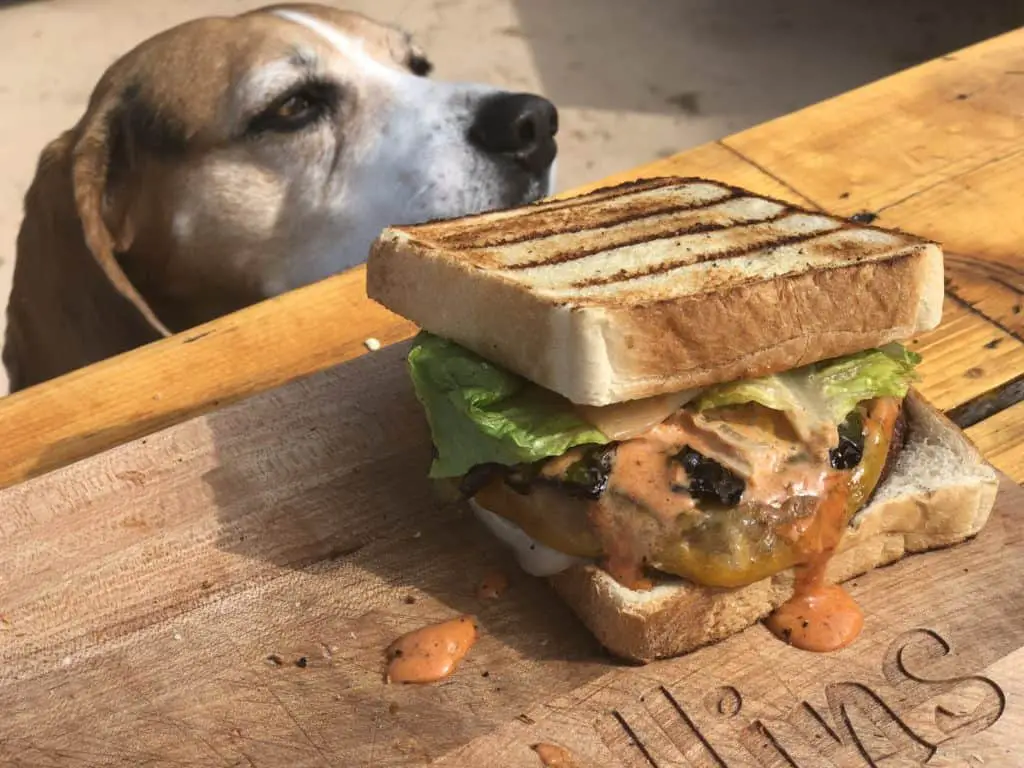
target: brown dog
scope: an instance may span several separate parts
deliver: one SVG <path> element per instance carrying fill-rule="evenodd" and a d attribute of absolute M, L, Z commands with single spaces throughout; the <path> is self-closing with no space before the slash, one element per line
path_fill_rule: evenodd
<path fill-rule="evenodd" d="M 117 61 L 101 79 L 79 124 L 45 148 L 27 198 L 18 244 L 4 356 L 12 392 L 338 272 L 364 260 L 369 243 L 384 225 L 447 217 L 532 201 L 549 192 L 555 154 L 556 111 L 541 97 L 426 79 L 429 63 L 404 33 L 352 13 L 314 5 L 273 6 L 232 18 L 209 18 L 190 22 L 150 39 Z"/>

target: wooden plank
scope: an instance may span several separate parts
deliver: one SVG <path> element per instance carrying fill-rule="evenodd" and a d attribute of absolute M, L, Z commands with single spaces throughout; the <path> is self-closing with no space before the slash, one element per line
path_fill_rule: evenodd
<path fill-rule="evenodd" d="M 1024 135 L 1024 75 L 1024 29 L 1020 29 L 732 136 L 724 143 L 822 207 L 847 215 L 864 210 L 877 211 L 950 178 L 972 170 L 989 161 L 1018 150 Z"/>
<path fill-rule="evenodd" d="M 1007 210 L 1005 201 L 1019 197 L 1024 171 L 1024 150 L 991 162 L 973 171 L 941 183 L 885 210 L 880 218 L 880 223 L 922 233 L 942 243 L 947 252 L 947 275 L 950 281 L 949 291 L 973 308 L 1019 338 L 1024 338 L 1024 215 Z"/>
<path fill-rule="evenodd" d="M 992 760 L 1016 740 L 1024 701 L 1015 653 L 1024 645 L 1024 601 L 1020 564 L 1024 558 L 1024 492 L 1006 482 L 994 517 L 976 540 L 950 550 L 923 554 L 855 580 L 852 588 L 869 616 L 865 634 L 856 646 L 833 655 L 808 655 L 774 641 L 760 625 L 694 655 L 637 669 L 612 662 L 542 583 L 519 573 L 501 546 L 462 513 L 436 505 L 425 475 L 430 443 L 402 364 L 400 345 L 0 492 L 0 602 L 5 616 L 0 631 L 0 761 L 29 765 L 390 766 L 423 764 L 537 766 L 530 743 L 559 741 L 589 766 L 643 765 L 634 736 L 661 765 L 711 764 L 707 744 L 732 768 L 772 764 L 760 751 L 758 719 L 799 766 L 861 766 L 861 747 L 879 759 L 884 750 L 910 761 L 928 743 L 952 760 L 976 753 Z M 477 615 L 483 637 L 453 678 L 439 686 L 387 686 L 382 679 L 382 650 L 400 632 L 461 613 Z M 479 601 L 473 588 L 484 573 L 497 565 L 511 577 L 511 588 L 499 601 Z M 832 726 L 835 736 L 822 747 L 804 701 Z"/>
<path fill-rule="evenodd" d="M 1024 371 L 1024 343 L 1010 333 L 995 326 L 986 318 L 967 308 L 954 297 L 946 296 L 943 321 L 938 328 L 912 340 L 909 346 L 923 356 L 919 371 L 921 378 L 917 388 L 940 410 L 950 410 L 1008 383 Z"/>
<path fill-rule="evenodd" d="M 528 746 L 540 742 L 571 745 L 581 768 L 613 765 L 648 768 L 652 765 L 709 768 L 840 768 L 871 765 L 1018 766 L 1020 729 L 1024 728 L 1024 709 L 1011 703 L 1003 708 L 1001 696 L 1024 684 L 1024 651 L 1017 650 L 985 668 L 974 667 L 971 693 L 942 679 L 961 662 L 946 667 L 939 678 L 916 679 L 921 688 L 909 682 L 945 652 L 943 635 L 921 630 L 903 634 L 859 661 L 857 674 L 846 678 L 800 665 L 800 660 L 759 658 L 763 662 L 779 661 L 777 668 L 750 671 L 751 657 L 761 652 L 754 636 L 745 646 L 736 641 L 730 651 L 726 675 L 712 669 L 658 671 L 657 681 L 630 691 L 618 680 L 602 679 L 588 685 L 576 706 L 561 701 L 532 713 L 527 723 L 517 720 L 437 762 L 441 767 L 498 764 L 512 768 L 537 768 Z M 940 713 L 947 705 L 962 718 L 963 731 L 953 727 Z M 914 653 L 916 662 L 892 663 L 904 653 Z M 759 693 L 759 688 L 773 691 L 769 698 Z"/>
<path fill-rule="evenodd" d="M 966 433 L 992 464 L 1019 483 L 1024 483 L 1024 409 L 1024 401 L 1019 403 L 967 429 Z"/>
<path fill-rule="evenodd" d="M 6 427 L 5 439 L 0 446 L 0 487 L 5 487 L 225 405 L 287 383 L 366 353 L 365 340 L 371 336 L 386 345 L 411 336 L 414 326 L 366 299 L 364 269 L 359 268 L 236 312 L 193 329 L 1 399 L 0 420 Z"/>
<path fill-rule="evenodd" d="M 1012 154 L 993 160 L 981 167 L 942 182 L 882 211 L 878 220 L 879 225 L 901 227 L 922 231 L 941 242 L 948 251 L 987 262 L 1017 267 L 1014 282 L 1021 281 L 1020 267 L 1024 257 L 1024 215 L 1007 209 L 1007 201 L 1020 194 L 1021 179 L 1024 175 L 1024 147 Z"/>

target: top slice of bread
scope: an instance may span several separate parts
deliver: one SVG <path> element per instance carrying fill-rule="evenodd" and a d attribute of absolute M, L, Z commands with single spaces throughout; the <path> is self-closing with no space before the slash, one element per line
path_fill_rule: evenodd
<path fill-rule="evenodd" d="M 842 218 L 806 210 L 715 181 L 659 177 L 592 192 L 584 196 L 441 222 L 385 229 L 373 246 L 367 265 L 368 296 L 433 333 L 448 338 L 579 404 L 603 405 L 774 372 L 906 338 L 939 324 L 943 295 L 943 258 L 939 245 L 907 234 L 857 224 Z"/>

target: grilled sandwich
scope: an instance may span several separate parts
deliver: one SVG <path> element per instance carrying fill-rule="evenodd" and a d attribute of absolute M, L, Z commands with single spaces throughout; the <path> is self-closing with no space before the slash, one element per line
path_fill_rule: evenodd
<path fill-rule="evenodd" d="M 851 597 L 834 583 L 915 550 L 951 544 L 978 533 L 994 502 L 996 477 L 958 430 L 911 391 L 919 358 L 900 343 L 940 322 L 943 291 L 943 253 L 937 243 L 815 212 L 711 180 L 662 177 L 497 213 L 385 230 L 372 247 L 367 269 L 368 295 L 423 328 L 408 354 L 410 372 L 434 439 L 433 477 L 453 481 L 486 525 L 515 549 L 528 572 L 547 577 L 607 648 L 620 656 L 641 661 L 675 655 L 738 631 L 763 617 L 778 636 L 806 650 L 830 651 L 854 641 L 863 619 Z"/>

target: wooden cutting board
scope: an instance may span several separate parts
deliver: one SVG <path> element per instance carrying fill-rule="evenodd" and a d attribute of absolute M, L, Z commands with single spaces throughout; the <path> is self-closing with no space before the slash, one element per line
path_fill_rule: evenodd
<path fill-rule="evenodd" d="M 403 344 L 0 492 L 0 763 L 15 766 L 353 766 L 362 765 L 541 766 L 530 745 L 548 741 L 569 748 L 580 766 L 1024 766 L 1024 492 L 1004 480 L 996 512 L 978 539 L 949 550 L 923 554 L 856 579 L 851 589 L 868 614 L 865 632 L 855 647 L 828 656 L 789 649 L 760 626 L 686 657 L 636 668 L 611 660 L 542 582 L 518 573 L 508 554 L 464 513 L 437 508 L 425 477 L 430 442 L 405 374 Z M 462 613 L 477 615 L 483 637 L 451 680 L 423 687 L 384 685 L 382 649 L 402 632 Z M 475 585 L 495 565 L 512 579 L 509 590 L 496 602 L 476 599 Z"/>

